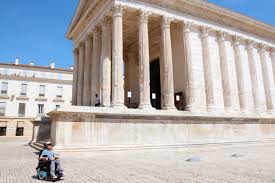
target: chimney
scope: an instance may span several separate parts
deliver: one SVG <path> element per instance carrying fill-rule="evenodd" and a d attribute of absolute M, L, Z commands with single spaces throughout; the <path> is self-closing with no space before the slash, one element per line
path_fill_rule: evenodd
<path fill-rule="evenodd" d="M 52 61 L 50 65 L 50 68 L 53 69 L 55 68 L 55 63 Z"/>
<path fill-rule="evenodd" d="M 20 63 L 20 59 L 17 57 L 14 64 L 17 65 L 21 64 Z"/>
<path fill-rule="evenodd" d="M 29 64 L 29 65 L 33 66 L 34 64 L 31 60 Z"/>

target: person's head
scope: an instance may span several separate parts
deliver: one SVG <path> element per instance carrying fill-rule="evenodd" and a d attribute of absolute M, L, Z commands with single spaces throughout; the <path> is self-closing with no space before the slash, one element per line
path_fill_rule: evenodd
<path fill-rule="evenodd" d="M 95 94 L 96 97 L 98 97 L 98 94 Z"/>
<path fill-rule="evenodd" d="M 43 149 L 47 149 L 47 144 L 45 143 L 43 143 Z"/>
<path fill-rule="evenodd" d="M 51 142 L 49 141 L 45 143 L 46 145 L 46 149 L 48 150 L 52 150 L 53 148 L 53 146 Z"/>

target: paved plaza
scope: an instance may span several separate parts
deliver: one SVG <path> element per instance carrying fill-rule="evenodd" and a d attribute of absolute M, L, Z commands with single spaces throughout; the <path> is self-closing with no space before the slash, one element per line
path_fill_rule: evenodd
<path fill-rule="evenodd" d="M 101 182 L 108 183 L 165 183 L 169 182 L 178 183 L 209 183 L 243 183 L 260 183 L 275 182 L 275 143 L 266 143 L 264 144 L 232 145 L 193 147 L 189 147 L 173 149 L 149 150 L 113 151 L 79 152 L 71 152 L 61 153 L 64 168 L 66 176 L 64 180 L 58 182 L 85 183 Z M 37 162 L 37 158 L 36 151 L 24 144 L 8 143 L 0 143 L 1 147 L 0 156 L 0 183 L 21 183 L 42 182 L 35 178 L 35 169 Z M 192 161 L 185 161 L 190 157 Z"/>

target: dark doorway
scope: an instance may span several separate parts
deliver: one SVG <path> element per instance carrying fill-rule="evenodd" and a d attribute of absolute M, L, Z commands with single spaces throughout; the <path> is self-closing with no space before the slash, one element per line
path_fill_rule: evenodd
<path fill-rule="evenodd" d="M 6 127 L 0 127 L 0 136 L 6 136 Z"/>
<path fill-rule="evenodd" d="M 17 127 L 16 132 L 16 136 L 23 136 L 24 134 L 24 128 L 22 127 Z"/>
<path fill-rule="evenodd" d="M 157 109 L 161 109 L 161 92 L 160 75 L 160 66 L 159 59 L 156 60 L 150 63 L 150 84 L 151 102 L 152 106 Z M 153 99 L 153 95 L 155 94 L 155 99 Z"/>

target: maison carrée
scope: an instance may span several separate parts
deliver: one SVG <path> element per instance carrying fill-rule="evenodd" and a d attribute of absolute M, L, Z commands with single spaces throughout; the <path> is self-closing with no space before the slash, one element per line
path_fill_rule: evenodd
<path fill-rule="evenodd" d="M 74 73 L 72 107 L 60 108 L 48 114 L 53 118 L 51 137 L 55 144 L 57 149 L 76 148 L 118 148 L 176 146 L 191 144 L 261 141 L 274 139 L 275 133 L 275 27 L 220 7 L 203 0 L 178 0 L 174 1 L 162 0 L 80 0 L 78 7 L 69 27 L 66 37 L 74 42 Z M 93 107 L 96 102 L 96 93 L 100 96 L 102 107 Z"/>

